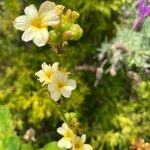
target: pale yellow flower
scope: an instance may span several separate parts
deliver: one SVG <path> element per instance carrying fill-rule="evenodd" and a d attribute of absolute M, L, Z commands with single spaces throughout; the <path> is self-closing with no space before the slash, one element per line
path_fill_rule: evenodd
<path fill-rule="evenodd" d="M 58 71 L 57 71 L 53 74 L 52 81 L 53 82 L 49 83 L 48 88 L 49 91 L 52 99 L 55 101 L 58 101 L 60 99 L 61 95 L 62 95 L 67 98 L 69 98 L 71 94 L 72 90 L 74 90 L 76 87 L 76 81 L 74 80 L 68 79 L 68 75 L 65 73 Z"/>
<path fill-rule="evenodd" d="M 57 132 L 63 136 L 63 138 L 58 141 L 58 147 L 63 148 L 70 149 L 72 146 L 72 140 L 74 137 L 75 136 L 72 130 L 70 129 L 66 123 L 63 123 L 61 128 L 60 126 L 57 130 Z"/>
<path fill-rule="evenodd" d="M 75 136 L 73 140 L 72 146 L 72 150 L 93 150 L 91 146 L 92 145 L 86 144 L 84 144 L 86 140 L 86 136 L 84 133 L 81 137 Z"/>
<path fill-rule="evenodd" d="M 59 17 L 56 12 L 55 9 L 56 6 L 55 3 L 48 1 L 44 1 L 46 2 L 42 3 L 39 9 L 39 12 L 37 9 L 33 4 L 27 7 L 26 7 L 24 11 L 25 15 L 20 16 L 15 19 L 14 23 L 14 27 L 19 30 L 24 31 L 23 35 L 22 36 L 22 40 L 26 42 L 33 40 L 33 41 L 36 45 L 40 47 L 40 46 L 44 46 L 47 42 L 49 38 L 48 27 L 49 26 L 54 27 L 52 26 L 56 26 L 59 22 Z"/>
<path fill-rule="evenodd" d="M 42 69 L 35 74 L 35 75 L 39 77 L 39 81 L 42 83 L 44 84 L 42 85 L 48 84 L 52 81 L 52 77 L 54 73 L 54 72 L 58 71 L 59 67 L 58 69 L 59 63 L 57 62 L 56 61 L 53 65 L 52 63 L 52 67 L 50 64 L 48 65 L 44 62 L 41 66 Z"/>

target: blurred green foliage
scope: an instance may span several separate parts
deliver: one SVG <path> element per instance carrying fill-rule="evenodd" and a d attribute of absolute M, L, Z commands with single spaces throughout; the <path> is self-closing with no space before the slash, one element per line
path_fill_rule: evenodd
<path fill-rule="evenodd" d="M 61 124 L 59 120 L 60 116 L 58 115 L 56 106 L 50 98 L 47 89 L 42 87 L 40 83 L 37 80 L 35 74 L 41 67 L 42 62 L 52 63 L 56 61 L 59 61 L 63 70 L 72 72 L 72 78 L 77 79 L 78 86 L 64 107 L 68 111 L 76 111 L 81 121 L 81 125 L 93 147 L 94 150 L 126 150 L 130 149 L 130 142 L 140 137 L 148 141 L 150 140 L 149 126 L 150 122 L 150 114 L 149 110 L 150 104 L 150 94 L 149 96 L 150 86 L 149 81 L 143 81 L 139 86 L 135 85 L 128 79 L 126 70 L 122 68 L 118 73 L 116 77 L 105 76 L 97 88 L 93 86 L 95 78 L 94 74 L 90 72 L 86 72 L 76 71 L 74 68 L 78 65 L 84 63 L 90 64 L 97 61 L 94 58 L 97 52 L 96 49 L 105 37 L 109 39 L 114 35 L 116 30 L 113 23 L 118 21 L 117 12 L 124 0 L 93 0 L 92 3 L 88 0 L 82 0 L 78 1 L 72 0 L 57 0 L 56 3 L 65 5 L 67 10 L 69 8 L 78 11 L 80 14 L 79 23 L 84 31 L 84 37 L 78 42 L 73 42 L 66 51 L 66 54 L 58 56 L 53 52 L 50 51 L 50 47 L 36 48 L 31 41 L 31 43 L 25 43 L 21 41 L 21 34 L 19 33 L 13 28 L 12 23 L 15 18 L 23 12 L 24 7 L 32 3 L 38 6 L 44 1 L 28 0 L 4 0 L 0 2 L 0 48 L 0 104 L 7 106 L 12 111 L 15 126 L 18 132 L 18 135 L 22 137 L 27 129 L 31 126 L 36 130 L 36 136 L 37 142 L 34 143 L 34 148 L 41 147 L 51 141 L 58 140 L 58 136 L 56 132 L 57 127 Z M 15 128 L 11 126 L 10 129 L 17 141 L 18 138 L 13 130 Z M 30 147 L 29 145 L 25 145 L 22 147 Z"/>
<path fill-rule="evenodd" d="M 12 118 L 11 114 L 10 114 L 9 110 L 4 107 L 0 106 L 0 150 L 19 150 L 20 141 L 18 137 L 17 137 L 15 132 L 14 129 Z"/>

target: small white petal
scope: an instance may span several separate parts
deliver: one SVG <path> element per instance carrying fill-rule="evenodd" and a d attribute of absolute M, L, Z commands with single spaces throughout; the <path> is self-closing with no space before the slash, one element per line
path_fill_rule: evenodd
<path fill-rule="evenodd" d="M 84 133 L 81 137 L 82 143 L 85 143 L 86 139 L 86 135 Z"/>
<path fill-rule="evenodd" d="M 33 19 L 38 16 L 38 13 L 36 8 L 35 5 L 31 4 L 33 5 L 28 5 L 30 6 L 26 7 L 24 11 L 27 17 L 30 17 L 28 18 Z"/>
<path fill-rule="evenodd" d="M 46 15 L 43 15 L 42 24 L 44 26 L 52 26 L 52 27 L 57 25 L 58 23 L 59 25 L 60 20 L 58 16 L 55 11 L 50 11 L 44 14 Z"/>
<path fill-rule="evenodd" d="M 63 130 L 68 130 L 69 128 L 67 124 L 65 123 L 63 123 L 62 126 Z"/>
<path fill-rule="evenodd" d="M 39 9 L 39 14 L 44 14 L 44 13 L 55 9 L 55 5 L 56 6 L 54 2 L 46 1 L 43 3 L 42 3 Z"/>
<path fill-rule="evenodd" d="M 72 143 L 69 141 L 65 143 L 67 144 L 64 146 L 68 149 L 70 149 L 72 147 Z"/>
<path fill-rule="evenodd" d="M 56 82 L 51 82 L 50 84 L 49 82 L 48 89 L 50 93 L 52 93 L 56 91 L 57 91 L 57 87 L 55 83 Z"/>
<path fill-rule="evenodd" d="M 34 74 L 39 77 L 40 81 L 41 79 L 41 76 L 43 79 L 44 73 L 42 70 L 39 71 Z M 43 80 L 41 81 L 39 82 L 43 82 Z"/>
<path fill-rule="evenodd" d="M 34 38 L 33 41 L 36 45 L 40 47 L 45 45 L 47 43 L 49 36 L 47 28 L 41 28 L 43 29 L 39 29 L 36 33 Z"/>
<path fill-rule="evenodd" d="M 23 15 L 18 17 L 17 17 L 13 23 L 14 27 L 19 30 L 24 31 L 29 27 L 29 18 L 28 20 L 27 16 Z"/>
<path fill-rule="evenodd" d="M 22 38 L 22 40 L 26 42 L 27 42 L 33 39 L 34 38 L 36 33 L 36 29 L 32 27 L 30 27 L 23 33 Z"/>
<path fill-rule="evenodd" d="M 58 147 L 61 148 L 65 148 L 66 142 L 64 138 L 63 138 L 59 140 L 58 143 Z"/>
<path fill-rule="evenodd" d="M 69 98 L 71 94 L 71 90 L 69 90 L 64 87 L 64 88 L 61 89 L 61 92 L 64 97 Z"/>
<path fill-rule="evenodd" d="M 60 71 L 58 71 L 54 73 L 53 81 L 60 81 L 67 82 L 68 78 L 68 76 L 64 73 Z"/>
<path fill-rule="evenodd" d="M 76 81 L 71 79 L 69 79 L 68 83 L 68 87 L 70 90 L 74 90 L 76 87 Z"/>
<path fill-rule="evenodd" d="M 54 101 L 58 101 L 60 99 L 61 95 L 60 91 L 57 91 L 57 89 L 55 83 L 51 83 L 48 85 L 48 89 L 50 93 L 51 97 Z"/>
<path fill-rule="evenodd" d="M 43 70 L 44 71 L 48 70 L 50 66 L 51 65 L 47 65 L 44 61 L 43 64 L 42 63 L 41 67 Z"/>
<path fill-rule="evenodd" d="M 83 146 L 83 150 L 93 150 L 92 146 L 88 144 L 84 144 Z"/>
<path fill-rule="evenodd" d="M 63 148 L 69 149 L 73 146 L 72 145 L 70 141 L 65 139 L 66 138 L 63 138 L 59 140 L 58 143 L 58 147 Z"/>
<path fill-rule="evenodd" d="M 64 131 L 62 127 L 59 127 L 57 130 L 58 133 L 62 135 L 64 135 Z"/>
<path fill-rule="evenodd" d="M 58 101 L 60 99 L 61 95 L 62 94 L 58 91 L 55 92 L 51 93 L 50 92 L 51 97 L 54 101 Z"/>
<path fill-rule="evenodd" d="M 56 62 L 52 64 L 52 67 L 56 69 L 57 70 L 58 70 L 59 62 Z"/>

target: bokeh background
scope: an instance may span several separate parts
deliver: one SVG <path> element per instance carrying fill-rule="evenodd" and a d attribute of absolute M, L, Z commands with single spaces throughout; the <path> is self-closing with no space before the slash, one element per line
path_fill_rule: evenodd
<path fill-rule="evenodd" d="M 97 67 L 99 64 L 97 57 L 99 52 L 98 49 L 104 41 L 109 42 L 117 34 L 117 26 L 121 26 L 125 20 L 121 19 L 126 13 L 128 17 L 132 11 L 130 6 L 132 6 L 132 1 L 118 0 L 61 0 L 55 0 L 56 4 L 62 4 L 67 9 L 77 10 L 80 14 L 78 24 L 80 24 L 84 31 L 83 37 L 79 41 L 71 42 L 63 55 L 56 55 L 48 45 L 41 48 L 36 47 L 32 42 L 25 43 L 21 41 L 21 32 L 16 31 L 13 27 L 12 22 L 17 16 L 22 14 L 25 7 L 31 4 L 35 4 L 38 7 L 44 0 L 0 0 L 0 103 L 1 107 L 0 114 L 0 131 L 7 130 L 6 136 L 15 132 L 20 139 L 30 127 L 34 128 L 36 135 L 35 137 L 37 141 L 32 143 L 34 149 L 38 149 L 40 147 L 51 141 L 56 141 L 61 137 L 55 132 L 62 122 L 57 112 L 56 106 L 50 98 L 47 89 L 42 87 L 34 74 L 40 69 L 43 62 L 52 63 L 56 61 L 59 61 L 63 69 L 72 73 L 72 77 L 77 81 L 78 87 L 73 93 L 70 99 L 66 101 L 65 110 L 69 112 L 75 112 L 77 113 L 84 132 L 87 134 L 87 141 L 92 145 L 94 150 L 127 150 L 131 149 L 131 143 L 139 139 L 143 139 L 148 143 L 150 139 L 150 82 L 148 79 L 144 79 L 139 86 L 135 86 L 126 75 L 127 71 L 125 67 L 122 67 L 118 73 L 117 76 L 113 77 L 108 74 L 104 75 L 98 86 L 94 88 L 95 75 L 95 71 L 83 71 L 76 69 L 77 66 L 85 64 L 90 66 Z M 7 118 L 12 120 L 12 126 L 6 126 L 7 122 Z M 126 18 L 127 23 L 133 20 L 135 16 Z M 9 108 L 9 112 L 2 107 Z M 0 139 L 2 138 L 0 132 Z M 123 7 L 127 5 L 129 7 Z M 14 148 L 13 150 L 18 150 Z"/>

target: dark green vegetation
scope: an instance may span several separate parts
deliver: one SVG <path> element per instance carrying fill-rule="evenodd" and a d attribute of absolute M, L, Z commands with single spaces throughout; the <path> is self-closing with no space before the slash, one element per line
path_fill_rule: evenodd
<path fill-rule="evenodd" d="M 36 132 L 36 142 L 32 144 L 34 148 L 41 147 L 47 143 L 53 141 L 57 141 L 59 138 L 56 130 L 61 124 L 60 117 L 57 112 L 54 102 L 50 100 L 48 92 L 46 88 L 41 87 L 41 85 L 37 80 L 35 74 L 41 67 L 42 62 L 52 63 L 56 61 L 59 61 L 63 69 L 72 73 L 74 79 L 77 80 L 78 86 L 65 106 L 66 111 L 75 111 L 78 115 L 82 126 L 88 138 L 88 142 L 92 144 L 94 150 L 126 150 L 130 149 L 130 143 L 135 140 L 141 138 L 148 142 L 150 139 L 150 110 L 150 83 L 145 76 L 140 85 L 134 84 L 127 76 L 127 70 L 123 65 L 116 76 L 112 78 L 109 74 L 105 74 L 98 87 L 94 88 L 95 74 L 94 72 L 77 71 L 75 67 L 82 64 L 97 65 L 98 63 L 96 56 L 98 55 L 97 49 L 106 38 L 110 41 L 116 33 L 116 29 L 114 26 L 114 22 L 119 22 L 119 14 L 118 12 L 123 0 L 93 0 L 92 4 L 89 0 L 82 0 L 78 1 L 72 0 L 67 1 L 65 0 L 57 0 L 56 3 L 65 5 L 67 10 L 69 8 L 77 11 L 81 14 L 79 22 L 84 31 L 84 35 L 79 41 L 71 43 L 69 47 L 66 50 L 65 54 L 58 56 L 47 46 L 40 48 L 36 47 L 33 43 L 25 43 L 21 41 L 21 33 L 15 30 L 12 25 L 13 20 L 19 15 L 22 14 L 24 7 L 32 3 L 38 6 L 44 1 L 29 0 L 27 1 L 13 0 L 4 0 L 0 2 L 0 105 L 5 105 L 11 112 L 16 132 L 20 138 L 23 136 L 28 128 L 33 127 Z M 1 130 L 1 124 L 5 123 L 4 113 L 9 120 L 10 118 L 9 112 L 3 113 L 3 108 L 0 109 L 0 132 Z M 4 134 L 8 141 L 12 137 L 14 141 L 18 140 L 11 123 L 11 125 L 9 125 L 11 137 Z M 149 25 L 147 27 L 147 34 L 150 30 Z M 140 40 L 138 35 L 135 41 Z M 135 65 L 133 70 L 138 71 Z M 3 140 L 0 133 L 0 142 Z M 109 47 L 113 43 L 107 43 Z M 148 51 L 150 48 L 146 43 Z M 130 31 L 132 26 L 128 27 Z M 135 43 L 135 49 L 138 47 Z"/>

